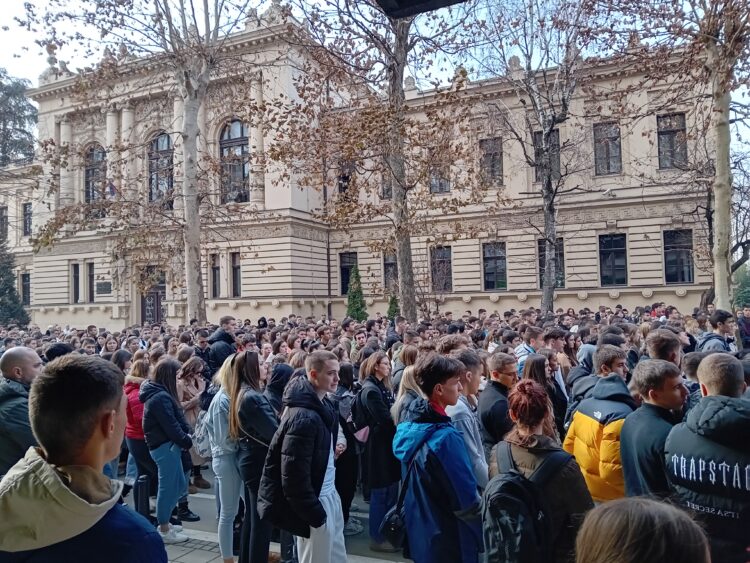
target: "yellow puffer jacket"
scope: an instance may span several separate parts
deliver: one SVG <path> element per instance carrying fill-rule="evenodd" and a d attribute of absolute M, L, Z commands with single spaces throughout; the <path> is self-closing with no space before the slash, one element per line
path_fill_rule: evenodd
<path fill-rule="evenodd" d="M 600 378 L 590 395 L 582 401 L 574 414 L 562 447 L 574 456 L 580 467 L 590 493 L 594 500 L 600 502 L 625 497 L 624 480 L 620 455 L 620 435 L 625 418 L 638 407 L 631 396 L 623 379 L 617 375 Z"/>

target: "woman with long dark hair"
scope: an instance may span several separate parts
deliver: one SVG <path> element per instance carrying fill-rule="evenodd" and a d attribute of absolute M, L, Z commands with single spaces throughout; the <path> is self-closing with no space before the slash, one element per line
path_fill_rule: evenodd
<path fill-rule="evenodd" d="M 182 451 L 192 447 L 192 440 L 189 435 L 190 430 L 177 399 L 177 374 L 181 364 L 170 358 L 164 358 L 155 366 L 153 380 L 145 381 L 140 388 L 139 399 L 144 405 L 143 428 L 149 451 L 157 467 L 159 480 L 156 515 L 160 534 L 165 543 L 177 543 L 187 541 L 189 537 L 181 533 L 181 528 L 173 527 L 168 521 L 177 502 L 187 489 L 187 484 L 182 462 Z"/>
<path fill-rule="evenodd" d="M 530 354 L 527 359 L 523 369 L 522 379 L 529 379 L 535 381 L 540 384 L 547 394 L 551 404 L 554 417 L 554 426 L 559 442 L 564 436 L 564 420 L 568 403 L 565 395 L 560 388 L 554 377 L 554 372 L 551 368 L 550 363 L 551 359 L 556 361 L 556 354 L 551 349 L 540 349 L 537 354 Z"/>
<path fill-rule="evenodd" d="M 240 563 L 248 563 L 258 561 L 267 561 L 272 528 L 270 522 L 260 520 L 257 509 L 258 492 L 263 468 L 269 445 L 278 425 L 274 410 L 270 403 L 262 391 L 264 377 L 260 367 L 260 356 L 255 352 L 245 351 L 236 355 L 225 380 L 225 391 L 229 398 L 229 436 L 238 442 L 238 468 L 244 485 L 245 501 L 245 514 L 241 536 Z"/>

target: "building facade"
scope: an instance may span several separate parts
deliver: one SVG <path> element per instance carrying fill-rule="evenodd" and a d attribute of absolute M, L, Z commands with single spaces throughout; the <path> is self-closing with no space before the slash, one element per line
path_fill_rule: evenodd
<path fill-rule="evenodd" d="M 15 254 L 19 290 L 36 324 L 123 326 L 164 320 L 176 325 L 187 320 L 178 243 L 170 218 L 179 217 L 182 152 L 178 132 L 182 113 L 181 101 L 160 69 L 133 61 L 132 70 L 116 83 L 106 104 L 84 104 L 76 96 L 76 77 L 51 67 L 28 95 L 39 104 L 39 136 L 49 146 L 64 150 L 65 158 L 49 158 L 11 170 L 0 191 L 0 235 L 6 235 Z M 207 185 L 214 224 L 203 233 L 202 261 L 209 322 L 229 313 L 238 318 L 281 317 L 290 314 L 344 316 L 351 267 L 358 264 L 369 311 L 385 313 L 396 269 L 394 255 L 372 250 L 371 241 L 383 238 L 384 221 L 354 225 L 346 232 L 330 229 L 316 215 L 326 195 L 323 191 L 297 189 L 294 177 L 261 156 L 273 142 L 274 131 L 226 103 L 231 99 L 268 100 L 295 98 L 296 53 L 284 43 L 284 26 L 271 10 L 232 37 L 227 46 L 249 61 L 248 69 L 216 80 L 199 115 L 202 182 Z M 712 281 L 706 260 L 705 227 L 695 215 L 696 195 L 681 188 L 682 166 L 691 150 L 692 107 L 664 108 L 659 87 L 633 89 L 640 77 L 604 66 L 588 74 L 588 84 L 628 92 L 629 107 L 654 108 L 637 119 L 621 114 L 582 87 L 570 119 L 559 127 L 558 143 L 575 148 L 580 165 L 565 184 L 577 187 L 561 198 L 558 213 L 558 286 L 555 307 L 579 308 L 619 303 L 629 307 L 663 301 L 689 311 Z M 521 151 L 496 125 L 495 110 L 524 112 L 503 77 L 468 84 L 466 102 L 477 104 L 475 129 L 464 141 L 475 146 L 479 160 L 510 202 L 489 217 L 481 204 L 467 207 L 456 217 L 434 217 L 447 233 L 438 246 L 417 231 L 412 239 L 416 274 L 432 309 L 460 312 L 482 308 L 499 312 L 539 305 L 544 246 L 537 177 Z M 103 226 L 59 231 L 54 244 L 34 250 L 32 243 L 65 205 L 86 204 L 121 197 L 156 205 L 165 220 L 141 226 L 165 241 L 162 250 L 172 254 L 172 262 L 149 263 L 148 253 L 138 246 L 138 211 L 128 226 L 104 219 Z M 408 81 L 406 99 L 415 113 L 436 94 L 421 91 Z M 456 221 L 483 225 L 476 236 L 450 235 Z M 448 184 L 435 186 L 431 198 L 451 190 Z M 131 233 L 130 250 L 120 240 L 123 232 Z"/>

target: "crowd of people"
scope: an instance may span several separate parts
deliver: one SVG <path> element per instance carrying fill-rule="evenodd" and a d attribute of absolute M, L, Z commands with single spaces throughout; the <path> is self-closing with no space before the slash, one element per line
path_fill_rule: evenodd
<path fill-rule="evenodd" d="M 150 324 L 114 331 L 96 327 L 0 327 L 0 515 L 0 561 L 94 561 L 166 561 L 165 545 L 189 540 L 182 524 L 200 519 L 189 507 L 190 494 L 211 487 L 210 465 L 215 485 L 218 541 L 223 562 L 267 562 L 271 538 L 278 534 L 281 562 L 332 563 L 347 561 L 345 537 L 366 533 L 353 502 L 358 489 L 369 506 L 368 533 L 372 552 L 401 552 L 418 563 L 460 563 L 545 561 L 590 563 L 652 561 L 746 563 L 750 539 L 750 306 L 733 313 L 711 307 L 684 315 L 675 307 L 657 303 L 630 312 L 620 306 L 542 313 L 533 309 L 441 315 L 409 324 L 401 315 L 389 320 L 379 314 L 365 322 L 296 316 L 242 321 L 224 315 L 216 326 Z M 131 490 L 140 515 L 123 503 Z"/>

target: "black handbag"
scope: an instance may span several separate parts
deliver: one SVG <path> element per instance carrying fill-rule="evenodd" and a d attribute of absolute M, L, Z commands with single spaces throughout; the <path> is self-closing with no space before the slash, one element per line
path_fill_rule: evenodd
<path fill-rule="evenodd" d="M 416 462 L 416 458 L 419 451 L 431 436 L 434 430 L 426 435 L 416 450 L 407 470 L 399 495 L 396 505 L 389 510 L 384 517 L 379 528 L 379 533 L 394 547 L 399 548 L 403 548 L 406 534 L 406 527 L 404 513 L 404 504 L 409 478 Z"/>

